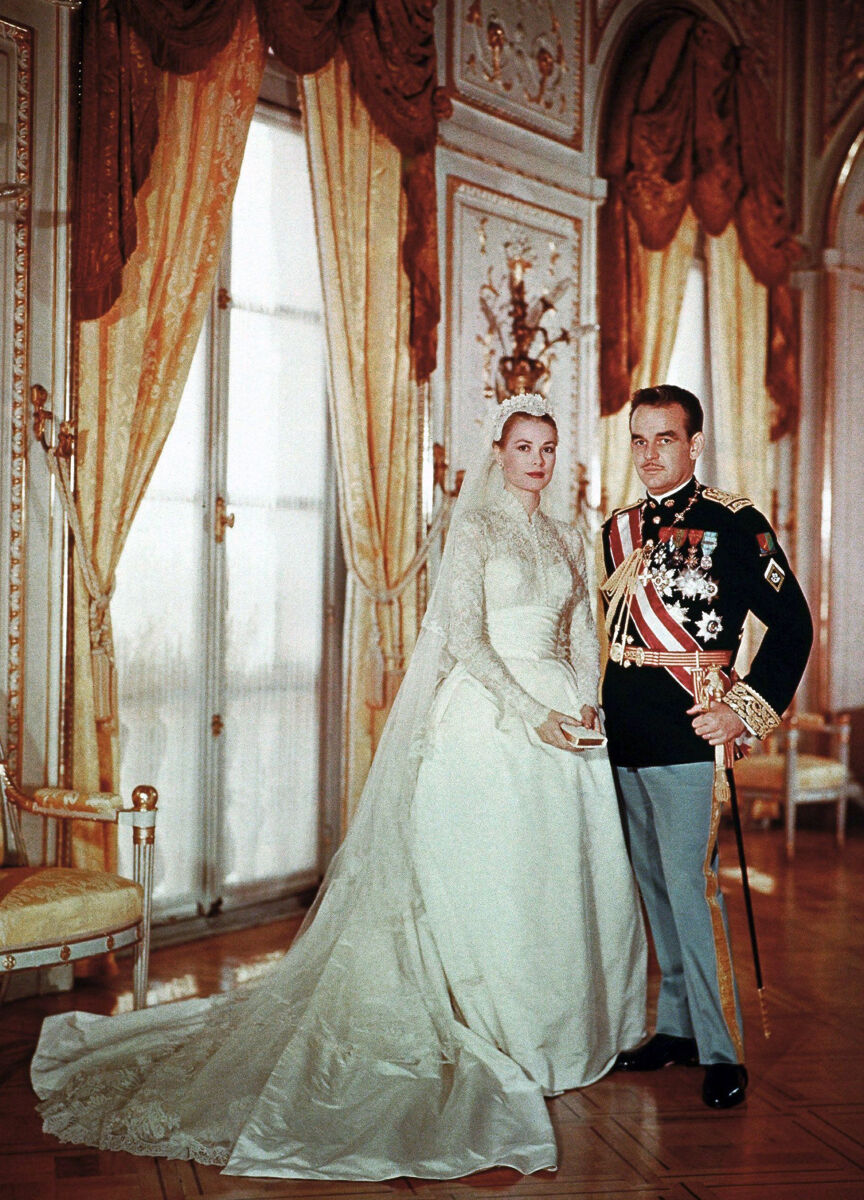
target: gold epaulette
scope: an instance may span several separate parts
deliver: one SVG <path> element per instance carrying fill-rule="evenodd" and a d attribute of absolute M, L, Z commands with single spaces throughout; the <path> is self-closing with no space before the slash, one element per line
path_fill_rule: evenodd
<path fill-rule="evenodd" d="M 619 507 L 613 510 L 613 511 L 608 519 L 610 520 L 620 514 L 640 507 L 644 500 L 639 500 Z"/>
<path fill-rule="evenodd" d="M 718 503 L 735 513 L 749 506 L 753 506 L 753 501 L 746 496 L 733 494 L 714 487 L 703 487 L 701 494 L 704 499 Z"/>

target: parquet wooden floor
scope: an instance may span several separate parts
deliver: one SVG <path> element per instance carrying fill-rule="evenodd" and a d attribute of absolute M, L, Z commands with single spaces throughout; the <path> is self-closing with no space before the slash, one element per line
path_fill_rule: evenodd
<path fill-rule="evenodd" d="M 4 1200 L 251 1200 L 302 1197 L 392 1200 L 400 1192 L 436 1200 L 461 1197 L 577 1197 L 587 1200 L 856 1200 L 864 1199 L 864 839 L 859 828 L 840 852 L 826 832 L 802 831 L 795 862 L 786 864 L 780 832 L 758 832 L 748 837 L 761 946 L 771 1014 L 772 1038 L 762 1039 L 740 889 L 734 878 L 734 848 L 724 832 L 723 857 L 747 1033 L 751 1085 L 746 1106 L 717 1114 L 700 1102 L 701 1070 L 679 1068 L 638 1076 L 613 1073 L 590 1088 L 564 1095 L 550 1104 L 561 1153 L 556 1174 L 526 1178 L 505 1171 L 468 1181 L 432 1183 L 410 1180 L 373 1184 L 246 1180 L 221 1176 L 216 1169 L 65 1146 L 42 1134 L 26 1072 L 43 1015 L 72 1007 L 103 1012 L 131 1006 L 128 960 L 111 982 L 80 982 L 72 994 L 0 1005 L 0 1197 Z M 224 989 L 237 979 L 265 969 L 292 936 L 298 921 L 287 920 L 256 930 L 226 934 L 197 943 L 160 949 L 153 954 L 151 1003 Z"/>

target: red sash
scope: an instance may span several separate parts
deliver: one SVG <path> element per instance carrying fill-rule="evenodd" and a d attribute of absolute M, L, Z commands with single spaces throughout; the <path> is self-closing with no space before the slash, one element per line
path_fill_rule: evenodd
<path fill-rule="evenodd" d="M 705 649 L 672 617 L 650 578 L 639 578 L 629 602 L 630 619 L 646 648 L 659 651 L 676 652 L 700 652 Z M 635 550 L 642 546 L 640 505 L 615 514 L 609 526 L 610 551 L 614 570 Z M 684 667 L 666 666 L 665 670 L 693 697 L 694 691 L 692 673 Z M 732 682 L 725 672 L 720 673 L 727 690 Z"/>

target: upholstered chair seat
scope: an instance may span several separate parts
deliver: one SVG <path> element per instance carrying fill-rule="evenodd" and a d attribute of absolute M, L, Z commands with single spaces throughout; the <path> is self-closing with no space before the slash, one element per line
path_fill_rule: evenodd
<path fill-rule="evenodd" d="M 0 947 L 32 947 L 56 944 L 58 930 L 62 930 L 66 942 L 102 937 L 125 927 L 133 927 L 142 920 L 144 897 L 143 888 L 132 880 L 109 873 L 58 867 L 18 867 L 4 869 L 0 874 Z"/>
<path fill-rule="evenodd" d="M 786 755 L 778 753 L 771 753 L 763 755 L 754 755 L 735 764 L 735 776 L 738 787 L 778 794 L 783 794 L 786 763 Z M 846 770 L 842 763 L 826 757 L 810 754 L 799 754 L 798 759 L 798 770 L 801 787 L 806 791 L 838 788 L 845 784 Z"/>
<path fill-rule="evenodd" d="M 135 1009 L 146 1006 L 152 910 L 153 867 L 157 790 L 144 784 L 133 789 L 131 806 L 116 794 L 47 787 L 30 792 L 21 791 L 12 778 L 0 745 L 0 1001 L 12 973 L 45 969 L 130 947 L 133 951 L 133 1002 Z M 70 866 L 70 824 L 77 821 L 99 822 L 102 826 L 132 827 L 132 879 L 110 872 Z M 42 854 L 54 860 L 31 866 L 22 820 L 42 823 Z M 10 844 L 4 848 L 4 831 L 11 833 Z"/>

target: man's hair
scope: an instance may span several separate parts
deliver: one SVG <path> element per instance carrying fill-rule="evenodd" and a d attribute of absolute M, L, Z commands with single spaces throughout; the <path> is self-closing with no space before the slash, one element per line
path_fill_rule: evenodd
<path fill-rule="evenodd" d="M 689 439 L 703 430 L 704 416 L 702 406 L 698 398 L 688 390 L 672 384 L 662 384 L 637 390 L 632 397 L 629 415 L 631 419 L 636 409 L 642 406 L 661 407 L 677 404 L 685 411 L 685 429 Z"/>

